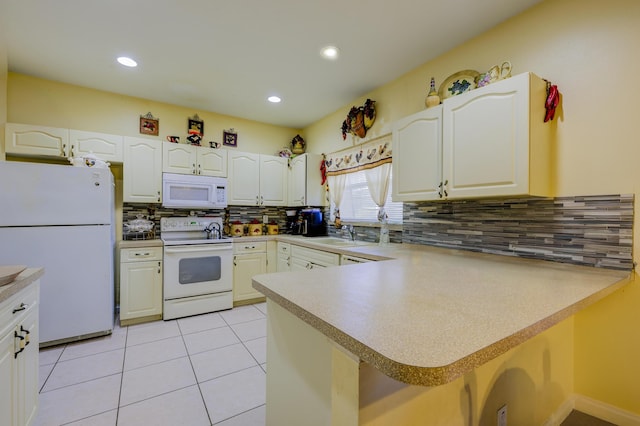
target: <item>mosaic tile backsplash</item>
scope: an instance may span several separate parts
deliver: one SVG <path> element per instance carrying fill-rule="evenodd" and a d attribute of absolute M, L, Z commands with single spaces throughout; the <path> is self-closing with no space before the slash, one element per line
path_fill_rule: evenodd
<path fill-rule="evenodd" d="M 545 260 L 623 270 L 630 270 L 634 267 L 632 253 L 634 202 L 634 195 L 605 195 L 550 198 L 526 198 L 403 203 L 403 231 L 390 231 L 391 243 L 410 243 Z M 228 215 L 230 221 L 239 220 L 245 223 L 257 218 L 261 223 L 263 214 L 278 222 L 281 234 L 286 232 L 286 207 L 252 207 L 230 206 L 224 210 L 196 211 L 197 215 Z M 137 214 L 152 216 L 158 233 L 160 217 L 188 215 L 189 211 L 160 208 L 154 205 L 125 203 L 123 207 L 123 222 L 135 219 Z M 357 240 L 378 242 L 379 228 L 356 226 Z M 349 238 L 344 232 L 329 225 L 328 232 L 331 236 Z"/>
<path fill-rule="evenodd" d="M 405 203 L 403 207 L 403 243 L 411 243 L 497 254 L 624 270 L 633 269 L 632 246 L 633 205 L 634 195 L 605 195 L 550 198 L 531 198 Z"/>

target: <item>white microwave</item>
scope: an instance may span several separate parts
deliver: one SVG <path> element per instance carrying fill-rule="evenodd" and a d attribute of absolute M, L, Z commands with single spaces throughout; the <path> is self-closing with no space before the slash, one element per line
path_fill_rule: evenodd
<path fill-rule="evenodd" d="M 178 208 L 218 209 L 227 207 L 227 178 L 217 177 L 194 175 L 185 175 L 169 173 L 163 173 L 163 207 Z"/>

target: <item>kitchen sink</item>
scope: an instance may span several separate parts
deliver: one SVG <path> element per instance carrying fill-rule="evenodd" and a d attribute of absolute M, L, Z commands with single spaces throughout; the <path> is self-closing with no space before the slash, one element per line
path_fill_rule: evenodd
<path fill-rule="evenodd" d="M 309 240 L 311 242 L 332 246 L 339 247 L 351 247 L 358 246 L 375 245 L 375 243 L 362 241 L 353 241 L 345 239 L 334 237 L 316 237 Z"/>

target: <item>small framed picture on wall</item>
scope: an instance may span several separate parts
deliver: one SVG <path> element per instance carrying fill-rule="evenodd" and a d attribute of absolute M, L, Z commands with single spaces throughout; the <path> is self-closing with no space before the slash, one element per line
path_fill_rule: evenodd
<path fill-rule="evenodd" d="M 156 136 L 159 134 L 159 119 L 153 117 L 150 112 L 140 116 L 140 123 L 139 132 L 142 134 Z"/>
<path fill-rule="evenodd" d="M 236 131 L 232 128 L 233 129 L 225 130 L 223 132 L 223 145 L 233 147 L 237 147 L 238 136 Z"/>
<path fill-rule="evenodd" d="M 204 124 L 203 120 L 201 120 L 197 114 L 193 117 L 188 118 L 188 134 L 191 135 L 197 135 L 201 137 L 204 135 Z"/>

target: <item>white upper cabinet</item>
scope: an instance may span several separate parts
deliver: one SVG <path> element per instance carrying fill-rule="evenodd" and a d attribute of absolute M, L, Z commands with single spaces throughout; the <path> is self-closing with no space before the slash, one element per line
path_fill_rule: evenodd
<path fill-rule="evenodd" d="M 326 203 L 325 198 L 325 189 L 321 182 L 320 166 L 322 159 L 322 155 L 305 153 L 297 156 L 290 160 L 288 199 L 288 206 L 324 206 Z"/>
<path fill-rule="evenodd" d="M 439 187 L 442 177 L 442 106 L 437 106 L 404 118 L 394 123 L 392 130 L 393 157 L 392 168 L 393 177 L 392 182 L 392 193 L 393 201 L 410 201 L 434 199 L 438 198 Z"/>
<path fill-rule="evenodd" d="M 229 176 L 228 187 L 228 205 L 259 205 L 260 174 L 259 169 L 260 158 L 259 154 L 233 151 L 229 152 L 228 163 L 228 172 Z"/>
<path fill-rule="evenodd" d="M 222 149 L 216 149 L 194 146 L 186 144 L 180 144 L 165 142 L 163 144 L 163 171 L 171 173 L 225 177 L 227 176 L 227 151 Z"/>
<path fill-rule="evenodd" d="M 69 140 L 70 144 L 69 157 L 80 157 L 86 154 L 93 153 L 99 158 L 106 161 L 117 163 L 123 163 L 123 148 L 124 140 L 123 136 L 76 130 L 71 129 L 69 132 Z"/>
<path fill-rule="evenodd" d="M 229 187 L 228 204 L 235 205 L 268 206 L 285 206 L 287 193 L 287 159 L 275 156 L 230 151 L 228 161 Z"/>
<path fill-rule="evenodd" d="M 436 148 L 438 131 L 434 121 L 429 122 L 430 109 L 396 122 L 393 131 L 394 150 L 393 167 L 394 177 L 393 200 L 409 201 L 531 195 L 538 196 L 551 196 L 552 192 L 550 179 L 551 143 L 551 123 L 544 123 L 546 91 L 546 82 L 533 74 L 524 73 L 445 100 L 441 106 L 434 108 L 433 115 L 438 113 L 435 109 L 441 108 L 441 156 Z M 441 165 L 434 164 L 432 158 L 425 158 L 425 154 L 440 157 Z M 434 192 L 434 175 L 439 173 L 441 177 Z"/>
<path fill-rule="evenodd" d="M 162 201 L 161 196 L 162 174 L 162 142 L 157 140 L 133 137 L 125 137 L 124 150 L 123 179 L 123 202 L 158 203 Z"/>
<path fill-rule="evenodd" d="M 260 189 L 261 205 L 276 206 L 285 206 L 287 203 L 287 189 L 288 167 L 288 162 L 287 158 L 275 156 L 270 156 L 260 155 Z"/>
<path fill-rule="evenodd" d="M 42 157 L 68 157 L 70 152 L 69 137 L 69 130 L 65 129 L 23 124 L 7 123 L 5 127 L 5 150 L 7 154 L 11 154 Z"/>

